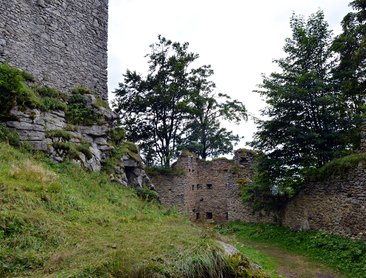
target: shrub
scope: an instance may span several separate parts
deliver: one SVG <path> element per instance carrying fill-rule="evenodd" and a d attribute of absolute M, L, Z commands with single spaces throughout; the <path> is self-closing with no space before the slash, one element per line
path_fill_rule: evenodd
<path fill-rule="evenodd" d="M 137 195 L 142 199 L 146 201 L 152 202 L 153 201 L 159 202 L 159 196 L 157 192 L 148 188 L 149 187 L 142 187 L 144 188 L 137 189 Z"/>
<path fill-rule="evenodd" d="M 5 142 L 11 145 L 12 146 L 19 147 L 20 145 L 20 139 L 17 133 L 13 131 L 11 131 L 7 128 L 4 125 L 0 124 L 0 142 Z"/>
<path fill-rule="evenodd" d="M 103 99 L 97 98 L 96 99 L 95 106 L 98 108 L 103 108 L 101 107 L 106 108 L 107 108 L 108 110 L 109 106 L 108 102 L 101 100 Z"/>
<path fill-rule="evenodd" d="M 114 128 L 111 132 L 111 141 L 116 145 L 121 144 L 122 142 L 125 138 L 126 133 L 125 129 L 124 129 L 120 127 L 116 127 L 118 128 Z"/>
<path fill-rule="evenodd" d="M 42 106 L 40 99 L 36 95 L 32 90 L 26 83 L 24 76 L 24 72 L 17 69 L 6 64 L 0 64 L 0 107 L 2 108 L 0 114 L 0 119 L 5 120 L 11 118 L 10 114 L 10 110 L 17 104 L 21 109 L 32 108 L 38 108 Z"/>
<path fill-rule="evenodd" d="M 68 141 L 75 137 L 70 133 L 68 131 L 62 130 L 49 130 L 47 131 L 46 132 L 46 137 L 49 138 L 58 140 L 59 138 L 59 141 Z"/>
<path fill-rule="evenodd" d="M 81 125 L 92 125 L 98 123 L 102 123 L 100 117 L 92 108 L 88 107 L 85 99 L 82 93 L 73 93 L 73 95 L 69 98 L 68 103 L 68 108 L 65 114 L 66 121 L 70 124 Z M 81 88 L 78 92 L 82 90 Z"/>
<path fill-rule="evenodd" d="M 126 142 L 120 144 L 115 147 L 112 152 L 110 157 L 104 162 L 103 166 L 103 170 L 109 173 L 113 173 L 113 172 L 115 168 L 120 162 L 121 158 L 125 155 L 127 155 L 136 161 L 139 161 L 138 152 L 138 146 L 131 142 L 126 141 Z"/>
<path fill-rule="evenodd" d="M 341 175 L 350 170 L 355 168 L 362 162 L 365 166 L 366 160 L 366 153 L 355 153 L 357 154 L 352 154 L 341 158 L 335 159 L 326 164 L 322 167 L 318 169 L 309 169 L 306 175 L 308 179 L 312 179 L 319 180 L 323 181 L 332 176 Z"/>
<path fill-rule="evenodd" d="M 84 143 L 80 144 L 75 143 L 71 142 L 55 142 L 51 143 L 51 145 L 54 149 L 56 151 L 57 155 L 63 159 L 71 159 L 80 160 L 80 153 L 83 153 L 88 160 L 92 158 L 92 154 L 89 148 L 90 145 Z"/>

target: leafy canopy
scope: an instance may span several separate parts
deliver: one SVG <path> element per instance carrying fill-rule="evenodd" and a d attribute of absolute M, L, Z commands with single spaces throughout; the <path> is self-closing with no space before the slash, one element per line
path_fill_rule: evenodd
<path fill-rule="evenodd" d="M 251 145 L 263 153 L 258 163 L 258 172 L 256 178 L 256 187 L 252 188 L 252 196 L 261 196 L 264 202 L 277 198 L 276 203 L 280 202 L 296 193 L 303 182 L 307 169 L 320 167 L 334 158 L 341 155 L 348 148 L 346 139 L 348 119 L 344 114 L 347 108 L 340 98 L 339 92 L 334 89 L 332 71 L 335 61 L 331 48 L 332 37 L 322 11 L 318 11 L 306 20 L 300 16 L 293 15 L 290 21 L 292 32 L 292 37 L 287 39 L 284 48 L 287 57 L 275 61 L 281 71 L 263 77 L 263 82 L 258 91 L 266 99 L 267 107 L 262 113 L 267 119 L 258 122 L 259 128 Z"/>
<path fill-rule="evenodd" d="M 239 139 L 220 125 L 221 119 L 225 118 L 232 121 L 239 121 L 246 118 L 246 110 L 242 103 L 225 95 L 215 95 L 215 84 L 209 80 L 213 73 L 211 67 L 206 65 L 196 68 L 192 65 L 199 57 L 199 55 L 188 51 L 188 43 L 173 42 L 159 35 L 158 42 L 150 46 L 151 52 L 147 54 L 149 69 L 146 76 L 129 70 L 124 74 L 124 79 L 115 92 L 116 97 L 113 104 L 114 110 L 120 115 L 120 123 L 126 130 L 126 138 L 139 144 L 148 164 L 159 164 L 163 166 L 169 166 L 172 160 L 176 156 L 178 151 L 187 148 L 196 153 L 203 158 L 229 152 L 233 147 L 233 143 Z M 225 99 L 220 102 L 218 98 Z"/>

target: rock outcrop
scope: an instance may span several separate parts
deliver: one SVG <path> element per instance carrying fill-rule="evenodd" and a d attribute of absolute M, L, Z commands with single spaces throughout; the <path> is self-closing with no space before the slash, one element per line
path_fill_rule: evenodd
<path fill-rule="evenodd" d="M 112 124 L 116 117 L 114 113 L 109 109 L 105 107 L 97 107 L 96 103 L 97 99 L 92 95 L 84 95 L 83 97 L 86 101 L 84 106 L 92 110 L 98 115 L 99 123 L 90 125 L 81 125 L 69 123 L 64 111 L 60 110 L 42 111 L 38 109 L 20 109 L 17 105 L 10 110 L 10 120 L 5 123 L 8 128 L 14 131 L 19 135 L 20 141 L 24 144 L 29 144 L 35 150 L 47 152 L 54 161 L 61 162 L 66 159 L 70 159 L 82 165 L 86 168 L 93 171 L 100 171 L 105 163 L 114 155 L 114 149 L 119 147 L 111 143 L 111 136 Z M 145 171 L 145 165 L 138 151 L 134 152 L 129 151 L 120 155 L 120 157 L 114 157 L 116 162 L 112 169 L 111 180 L 119 183 L 124 186 L 130 186 L 136 188 L 141 188 L 146 187 L 150 189 L 154 188 L 150 180 Z"/>

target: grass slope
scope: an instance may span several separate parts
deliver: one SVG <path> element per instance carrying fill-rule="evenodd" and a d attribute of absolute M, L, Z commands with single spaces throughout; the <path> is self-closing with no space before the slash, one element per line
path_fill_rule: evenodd
<path fill-rule="evenodd" d="M 158 204 L 146 202 L 138 198 L 133 190 L 109 183 L 107 176 L 100 173 L 90 173 L 71 163 L 56 164 L 39 155 L 37 159 L 27 153 L 15 149 L 6 144 L 0 143 L 0 277 L 177 277 L 218 277 L 220 271 L 226 267 L 221 250 L 206 230 L 195 226 L 183 217 L 173 211 L 161 208 Z"/>

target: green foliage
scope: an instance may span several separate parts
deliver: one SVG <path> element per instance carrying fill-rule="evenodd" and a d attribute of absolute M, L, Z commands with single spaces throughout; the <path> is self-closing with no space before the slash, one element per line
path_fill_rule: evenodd
<path fill-rule="evenodd" d="M 135 191 L 109 182 L 108 174 L 88 172 L 72 163 L 54 163 L 45 158 L 38 162 L 28 153 L 22 153 L 4 144 L 0 144 L 0 187 L 1 195 L 0 218 L 0 277 L 9 277 L 136 277 L 236 277 L 226 276 L 224 270 L 228 268 L 228 264 L 220 249 L 205 229 L 196 226 L 177 213 L 172 213 L 153 202 L 146 202 L 137 197 Z"/>
<path fill-rule="evenodd" d="M 116 166 L 118 166 L 120 163 L 121 158 L 125 155 L 127 155 L 131 158 L 136 161 L 139 161 L 139 149 L 137 145 L 131 142 L 127 141 L 124 142 L 114 147 L 110 157 L 104 162 L 103 166 L 103 170 L 107 172 L 108 173 L 113 173 Z"/>
<path fill-rule="evenodd" d="M 63 141 L 70 141 L 70 140 L 75 137 L 69 132 L 64 130 L 50 130 L 46 131 L 46 137 L 48 138 L 55 139 L 59 139 Z"/>
<path fill-rule="evenodd" d="M 79 160 L 80 158 L 80 153 L 83 153 L 88 160 L 92 158 L 92 154 L 89 148 L 90 144 L 81 143 L 81 144 L 77 143 L 69 142 L 56 141 L 51 143 L 51 145 L 60 157 L 61 157 L 65 159 L 69 159 L 74 160 L 72 159 Z"/>
<path fill-rule="evenodd" d="M 235 247 L 243 254 L 249 258 L 255 264 L 260 266 L 262 270 L 266 272 L 271 278 L 282 278 L 283 276 L 278 275 L 277 272 L 278 266 L 274 259 L 263 252 L 260 251 L 255 248 L 252 247 L 247 244 L 238 241 L 238 238 L 235 238 L 235 232 L 233 235 L 236 241 Z M 226 232 L 225 230 L 226 234 L 227 236 L 227 230 Z M 246 238 L 245 241 L 247 240 Z"/>
<path fill-rule="evenodd" d="M 224 118 L 235 121 L 246 118 L 246 111 L 244 105 L 240 102 L 223 95 L 218 95 L 226 100 L 222 103 L 218 101 L 213 91 L 215 86 L 213 82 L 208 80 L 213 73 L 211 66 L 204 66 L 197 68 L 192 68 L 192 64 L 200 57 L 196 54 L 188 51 L 188 43 L 173 42 L 159 35 L 158 42 L 150 46 L 151 52 L 148 56 L 149 70 L 146 77 L 134 72 L 127 70 L 123 81 L 115 92 L 116 97 L 112 107 L 119 114 L 121 125 L 126 128 L 127 139 L 138 143 L 146 160 L 148 165 L 159 164 L 165 167 L 169 167 L 172 159 L 176 157 L 179 151 L 185 148 L 189 148 L 204 158 L 230 152 L 233 147 L 232 142 L 238 141 L 238 137 L 220 126 L 220 120 Z"/>
<path fill-rule="evenodd" d="M 3 124 L 0 124 L 0 142 L 5 142 L 11 145 L 11 146 L 18 147 L 20 146 L 20 139 L 16 132 L 14 132 L 5 127 Z"/>
<path fill-rule="evenodd" d="M 361 162 L 364 168 L 366 165 L 366 153 L 358 153 L 354 154 L 333 160 L 322 167 L 318 169 L 309 169 L 306 174 L 307 178 L 312 179 L 323 181 L 333 176 L 343 175 L 349 171 L 358 167 Z"/>
<path fill-rule="evenodd" d="M 137 196 L 138 196 L 142 199 L 149 202 L 159 202 L 159 194 L 157 192 L 146 187 L 141 188 L 137 189 Z"/>
<path fill-rule="evenodd" d="M 66 94 L 64 94 L 57 90 L 48 86 L 42 86 L 35 84 L 34 83 L 31 87 L 34 91 L 36 93 L 41 97 L 46 97 L 61 100 L 66 101 L 68 97 Z"/>
<path fill-rule="evenodd" d="M 193 75 L 190 79 L 192 90 L 191 96 L 192 100 L 192 105 L 190 118 L 187 124 L 185 139 L 181 144 L 180 148 L 186 149 L 194 153 L 204 160 L 208 157 L 215 157 L 232 152 L 235 143 L 239 141 L 239 136 L 235 135 L 230 131 L 225 128 L 223 128 L 221 124 L 223 120 L 231 121 L 237 123 L 247 119 L 247 112 L 244 104 L 237 100 L 232 100 L 228 95 L 222 94 L 214 94 L 215 84 L 208 79 L 213 75 L 213 71 L 210 66 L 203 66 L 193 71 Z"/>
<path fill-rule="evenodd" d="M 351 121 L 350 125 L 349 142 L 357 149 L 360 143 L 360 133 L 362 126 L 362 119 L 365 113 L 366 103 L 366 82 L 364 76 L 366 69 L 366 51 L 365 47 L 366 41 L 366 5 L 364 0 L 353 0 L 350 4 L 354 11 L 348 13 L 343 19 L 342 24 L 342 28 L 343 32 L 334 39 L 332 48 L 339 56 L 339 62 L 334 70 L 334 83 L 341 94 L 342 99 L 347 106 L 346 115 Z"/>
<path fill-rule="evenodd" d="M 96 99 L 95 106 L 98 108 L 105 108 L 109 109 L 109 105 L 108 102 L 101 100 L 103 99 L 97 98 Z"/>
<path fill-rule="evenodd" d="M 299 254 L 304 255 L 318 262 L 326 264 L 342 273 L 347 277 L 363 277 L 366 272 L 366 243 L 352 240 L 348 238 L 327 234 L 320 232 L 294 232 L 280 226 L 264 224 L 246 224 L 238 222 L 232 222 L 220 230 L 224 234 L 234 234 L 240 239 L 247 239 L 260 242 L 273 244 Z"/>
<path fill-rule="evenodd" d="M 0 119 L 6 120 L 11 119 L 10 110 L 17 105 L 21 110 L 32 109 L 39 109 L 43 111 L 58 110 L 62 110 L 64 111 L 68 108 L 65 102 L 66 98 L 66 95 L 59 92 L 58 91 L 47 86 L 42 86 L 32 83 L 34 80 L 30 74 L 19 70 L 6 64 L 0 64 L 0 106 L 5 108 L 0 113 Z"/>
<path fill-rule="evenodd" d="M 72 92 L 72 94 L 79 95 L 81 95 L 92 94 L 92 93 L 88 88 L 84 87 L 79 87 L 75 88 Z"/>
<path fill-rule="evenodd" d="M 344 114 L 346 108 L 344 102 L 334 88 L 331 71 L 335 62 L 330 48 L 331 42 L 331 33 L 328 29 L 328 25 L 324 20 L 324 15 L 322 11 L 318 11 L 306 21 L 301 17 L 295 15 L 291 18 L 292 38 L 287 39 L 284 49 L 286 57 L 275 61 L 282 71 L 278 73 L 273 73 L 268 77 L 264 77 L 259 93 L 266 98 L 267 106 L 263 113 L 269 120 L 259 121 L 259 128 L 252 143 L 253 147 L 263 153 L 257 164 L 257 175 L 255 179 L 256 186 L 252 188 L 253 198 L 264 202 L 268 201 L 268 197 L 274 201 L 285 200 L 293 196 L 302 186 L 307 168 L 319 168 L 331 160 L 344 154 L 349 148 L 348 134 L 349 120 Z"/>
<path fill-rule="evenodd" d="M 102 117 L 96 113 L 92 108 L 87 106 L 87 103 L 84 94 L 88 94 L 86 93 L 90 92 L 83 88 L 76 88 L 73 92 L 68 101 L 68 108 L 65 114 L 66 121 L 70 124 L 79 125 L 88 125 L 99 124 L 103 123 L 104 119 L 100 118 Z"/>
<path fill-rule="evenodd" d="M 0 120 L 6 120 L 10 118 L 10 110 L 17 104 L 21 109 L 32 108 L 38 108 L 42 106 L 40 99 L 37 96 L 26 83 L 24 76 L 24 72 L 17 69 L 6 64 L 0 63 L 0 107 L 2 107 L 0 114 Z"/>
<path fill-rule="evenodd" d="M 67 131 L 63 130 L 50 130 L 46 132 L 46 137 L 51 139 L 52 141 L 51 145 L 58 155 L 59 156 L 64 159 L 74 159 L 79 160 L 82 152 L 88 160 L 92 158 L 92 154 L 90 150 L 90 144 L 84 141 L 79 138 L 77 138 Z M 70 141 L 73 139 L 77 139 L 78 143 Z"/>
<path fill-rule="evenodd" d="M 124 128 L 118 127 L 113 129 L 112 128 L 111 135 L 111 140 L 113 144 L 117 145 L 121 143 L 122 143 L 126 136 L 126 132 Z"/>

